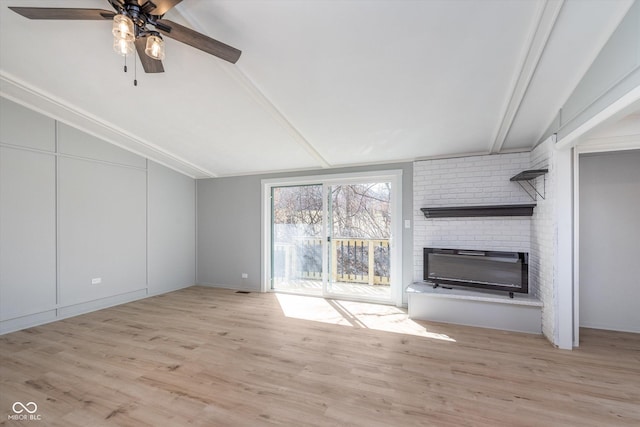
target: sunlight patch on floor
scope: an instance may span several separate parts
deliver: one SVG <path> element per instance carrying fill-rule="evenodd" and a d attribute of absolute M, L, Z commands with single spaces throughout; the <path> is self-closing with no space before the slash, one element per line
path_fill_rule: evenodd
<path fill-rule="evenodd" d="M 444 334 L 430 332 L 423 326 L 410 319 L 405 310 L 394 306 L 359 302 L 333 300 L 315 297 L 284 294 L 275 294 L 283 312 L 286 317 L 346 326 L 356 327 L 423 337 L 453 342 L 457 342 L 454 339 Z"/>

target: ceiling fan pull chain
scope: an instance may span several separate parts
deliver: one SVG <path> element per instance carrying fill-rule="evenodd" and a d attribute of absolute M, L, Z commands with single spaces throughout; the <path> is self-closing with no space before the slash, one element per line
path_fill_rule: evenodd
<path fill-rule="evenodd" d="M 137 58 L 137 53 L 134 52 L 134 86 L 137 86 L 137 63 L 136 56 Z"/>
<path fill-rule="evenodd" d="M 124 57 L 124 70 L 125 74 L 127 72 L 127 68 L 126 55 Z"/>

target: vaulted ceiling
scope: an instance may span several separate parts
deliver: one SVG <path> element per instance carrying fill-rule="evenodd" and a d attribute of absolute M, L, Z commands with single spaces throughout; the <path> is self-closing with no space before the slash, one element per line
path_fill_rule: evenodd
<path fill-rule="evenodd" d="M 166 38 L 165 74 L 144 74 L 138 63 L 136 88 L 131 58 L 128 73 L 123 73 L 123 59 L 112 52 L 111 21 L 33 21 L 11 12 L 7 6 L 74 7 L 111 9 L 106 0 L 0 0 L 0 94 L 197 178 L 402 161 L 444 156 L 525 150 L 537 143 L 634 0 L 426 0 L 422 1 L 384 0 L 261 0 L 183 0 L 166 17 L 244 51 L 235 65 Z"/>

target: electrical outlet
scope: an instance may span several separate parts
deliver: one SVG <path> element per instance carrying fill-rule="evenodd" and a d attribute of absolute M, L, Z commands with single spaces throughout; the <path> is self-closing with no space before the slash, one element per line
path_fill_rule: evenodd
<path fill-rule="evenodd" d="M 241 277 L 242 279 L 246 279 L 248 278 L 248 274 L 246 273 L 242 273 Z"/>
<path fill-rule="evenodd" d="M 102 280 L 101 278 L 92 278 L 91 283 L 93 285 L 101 284 Z"/>

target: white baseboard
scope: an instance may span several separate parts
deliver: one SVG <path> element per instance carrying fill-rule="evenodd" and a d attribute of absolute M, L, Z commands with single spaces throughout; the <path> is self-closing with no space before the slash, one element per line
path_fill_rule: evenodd
<path fill-rule="evenodd" d="M 41 325 L 87 313 L 138 300 L 175 291 L 193 286 L 194 285 L 183 285 L 173 289 L 163 290 L 151 293 L 145 288 L 117 295 L 86 302 L 59 307 L 36 313 L 0 321 L 0 335 L 13 332 L 24 329 Z"/>
<path fill-rule="evenodd" d="M 224 289 L 238 290 L 254 292 L 262 292 L 260 288 L 243 286 L 235 284 L 217 284 L 204 282 L 200 282 L 196 285 L 201 286 L 210 287 Z"/>
<path fill-rule="evenodd" d="M 592 324 L 588 322 L 586 323 L 582 322 L 580 325 L 581 328 L 587 328 L 603 330 L 622 332 L 635 333 L 640 333 L 640 327 L 636 326 L 622 325 L 624 326 L 616 325 L 610 325 Z"/>

